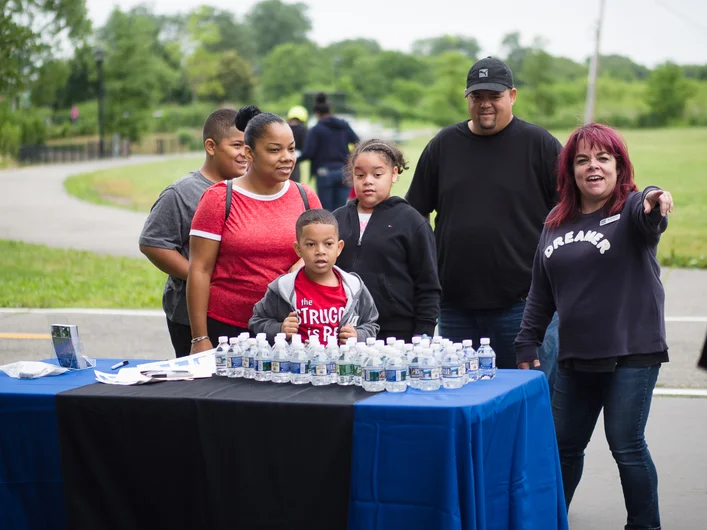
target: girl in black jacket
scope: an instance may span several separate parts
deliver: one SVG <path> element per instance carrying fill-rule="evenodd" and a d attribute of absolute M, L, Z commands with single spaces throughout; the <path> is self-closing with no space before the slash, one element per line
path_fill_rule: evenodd
<path fill-rule="evenodd" d="M 377 138 L 360 143 L 351 156 L 348 167 L 348 177 L 352 182 L 357 198 L 333 212 L 339 224 L 340 236 L 346 243 L 337 263 L 343 270 L 359 274 L 372 295 L 379 312 L 379 338 L 395 337 L 410 342 L 413 335 L 433 335 L 438 318 L 441 289 L 437 273 L 436 245 L 433 232 L 428 222 L 402 198 L 391 195 L 391 188 L 407 165 L 402 152 L 396 147 Z"/>

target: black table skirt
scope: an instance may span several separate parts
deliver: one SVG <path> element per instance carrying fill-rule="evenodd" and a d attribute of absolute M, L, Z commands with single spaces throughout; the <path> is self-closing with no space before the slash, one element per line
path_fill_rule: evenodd
<path fill-rule="evenodd" d="M 279 385 L 240 379 L 211 378 L 187 382 L 169 382 L 129 387 L 94 384 L 58 394 L 56 404 L 69 528 L 73 530 L 180 529 L 286 529 L 329 530 L 346 528 L 348 518 L 354 403 L 372 395 L 357 387 Z"/>

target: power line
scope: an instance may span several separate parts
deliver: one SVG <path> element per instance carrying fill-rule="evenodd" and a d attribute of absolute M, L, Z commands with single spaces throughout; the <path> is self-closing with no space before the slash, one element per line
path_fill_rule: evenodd
<path fill-rule="evenodd" d="M 679 18 L 683 21 L 687 23 L 691 24 L 695 27 L 707 33 L 707 26 L 704 26 L 697 22 L 693 19 L 681 12 L 676 10 L 671 6 L 659 0 L 655 0 L 656 3 Z"/>

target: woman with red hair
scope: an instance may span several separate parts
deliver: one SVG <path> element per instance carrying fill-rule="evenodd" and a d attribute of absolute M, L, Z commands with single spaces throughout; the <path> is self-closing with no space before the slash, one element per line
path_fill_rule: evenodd
<path fill-rule="evenodd" d="M 571 135 L 558 160 L 558 184 L 560 201 L 547 218 L 535 257 L 532 280 L 520 332 L 515 342 L 518 368 L 538 368 L 537 349 L 555 310 L 559 316 L 559 365 L 553 400 L 553 410 L 562 470 L 566 502 L 568 507 L 582 475 L 584 452 L 603 408 L 607 440 L 619 470 L 627 512 L 627 529 L 660 529 L 656 470 L 645 442 L 644 433 L 652 396 L 661 363 L 668 361 L 664 321 L 664 295 L 656 253 L 660 235 L 666 230 L 673 203 L 670 193 L 652 185 L 638 192 L 626 146 L 616 131 L 603 125 L 591 124 L 580 128 Z"/>

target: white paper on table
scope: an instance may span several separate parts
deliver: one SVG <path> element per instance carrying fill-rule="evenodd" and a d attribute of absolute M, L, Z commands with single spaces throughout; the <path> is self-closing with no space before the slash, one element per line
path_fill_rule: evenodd
<path fill-rule="evenodd" d="M 215 371 L 215 360 L 214 353 L 215 349 L 211 349 L 203 352 L 171 360 L 139 364 L 135 367 L 140 371 L 151 370 L 162 370 L 166 371 L 173 370 L 188 370 L 193 373 L 194 378 L 200 378 L 211 377 Z"/>
<path fill-rule="evenodd" d="M 96 370 L 94 370 L 97 381 L 102 383 L 116 385 L 134 385 L 148 383 L 154 381 L 154 379 L 141 374 L 137 368 L 132 367 L 130 368 L 124 368 L 113 374 L 103 372 Z"/>

